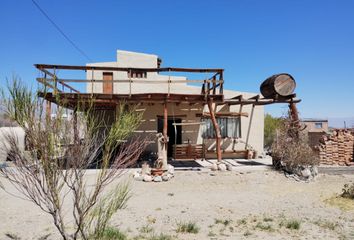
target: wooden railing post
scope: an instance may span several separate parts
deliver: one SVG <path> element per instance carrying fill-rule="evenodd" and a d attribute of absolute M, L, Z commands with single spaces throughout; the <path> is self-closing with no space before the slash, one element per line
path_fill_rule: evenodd
<path fill-rule="evenodd" d="M 56 70 L 54 67 L 53 71 L 54 75 L 53 73 L 54 87 L 54 95 L 58 94 L 57 93 L 57 80 L 56 71 L 54 70 Z"/>
<path fill-rule="evenodd" d="M 207 93 L 209 96 L 210 92 L 210 80 L 207 80 Z"/>
<path fill-rule="evenodd" d="M 170 87 L 171 81 L 171 75 L 169 70 L 169 74 L 168 85 L 168 96 L 170 96 L 170 89 L 171 85 Z"/>
<path fill-rule="evenodd" d="M 219 93 L 222 94 L 223 94 L 223 71 L 220 71 L 219 78 L 220 84 L 219 89 Z"/>
<path fill-rule="evenodd" d="M 213 91 L 213 95 L 217 94 L 216 93 L 216 76 L 214 75 L 212 79 Z"/>
<path fill-rule="evenodd" d="M 132 72 L 130 68 L 128 72 L 129 82 L 129 98 L 131 98 L 132 92 L 131 90 L 132 86 L 132 82 L 131 78 L 132 76 Z"/>
<path fill-rule="evenodd" d="M 92 68 L 91 73 L 91 94 L 93 94 L 94 90 L 94 71 Z"/>

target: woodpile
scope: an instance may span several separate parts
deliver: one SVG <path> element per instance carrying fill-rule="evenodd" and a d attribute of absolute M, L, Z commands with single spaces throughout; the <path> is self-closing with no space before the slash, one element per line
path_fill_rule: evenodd
<path fill-rule="evenodd" d="M 331 134 L 323 136 L 320 140 L 319 151 L 320 163 L 327 165 L 338 165 L 342 166 L 347 165 L 354 165 L 353 157 L 354 147 L 354 132 L 346 130 L 334 130 Z"/>

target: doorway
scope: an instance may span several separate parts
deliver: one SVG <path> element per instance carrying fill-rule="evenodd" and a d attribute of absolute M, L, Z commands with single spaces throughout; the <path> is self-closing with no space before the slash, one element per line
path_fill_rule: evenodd
<path fill-rule="evenodd" d="M 168 146 L 167 151 L 167 156 L 169 157 L 173 157 L 173 145 L 178 144 L 182 144 L 182 127 L 181 125 L 177 125 L 175 129 L 175 126 L 172 124 L 177 123 L 182 123 L 182 119 L 180 118 L 168 118 L 167 125 L 167 134 L 169 138 Z M 163 129 L 164 121 L 163 117 L 158 117 L 158 131 L 159 133 L 163 133 Z"/>

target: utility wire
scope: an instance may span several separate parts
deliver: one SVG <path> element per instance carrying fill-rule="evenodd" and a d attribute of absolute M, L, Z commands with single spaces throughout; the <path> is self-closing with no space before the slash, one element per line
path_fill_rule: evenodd
<path fill-rule="evenodd" d="M 50 22 L 61 34 L 77 51 L 85 57 L 88 61 L 93 62 L 91 58 L 73 42 L 64 32 L 49 16 L 39 5 L 36 1 L 32 0 L 31 0 L 32 2 L 37 8 Z"/>

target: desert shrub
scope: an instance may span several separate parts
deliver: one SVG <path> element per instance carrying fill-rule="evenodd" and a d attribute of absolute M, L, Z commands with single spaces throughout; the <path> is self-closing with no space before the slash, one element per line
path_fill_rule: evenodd
<path fill-rule="evenodd" d="M 147 224 L 147 225 L 141 227 L 139 230 L 141 233 L 150 233 L 154 231 L 154 228 Z"/>
<path fill-rule="evenodd" d="M 264 217 L 263 220 L 265 222 L 272 222 L 273 220 L 273 218 L 269 217 Z"/>
<path fill-rule="evenodd" d="M 281 125 L 277 130 L 276 138 L 272 146 L 272 156 L 276 166 L 277 167 L 285 166 L 288 169 L 294 169 L 300 166 L 313 166 L 319 164 L 319 160 L 318 156 L 311 148 L 308 144 L 307 138 L 306 134 L 301 133 L 297 126 L 296 126 L 291 122 L 290 118 L 286 118 L 281 124 Z"/>
<path fill-rule="evenodd" d="M 215 219 L 215 224 L 224 224 L 222 225 L 227 226 L 232 223 L 232 220 L 228 219 L 223 220 L 221 219 Z"/>
<path fill-rule="evenodd" d="M 245 218 L 238 220 L 237 223 L 239 225 L 246 225 L 247 223 L 247 219 Z"/>
<path fill-rule="evenodd" d="M 183 233 L 191 233 L 195 234 L 199 232 L 200 228 L 198 227 L 196 223 L 192 222 L 182 223 L 184 222 L 182 222 L 177 224 L 177 228 L 176 232 Z"/>
<path fill-rule="evenodd" d="M 270 231 L 270 232 L 274 231 L 273 227 L 269 224 L 264 224 L 259 222 L 255 227 L 255 228 L 265 231 Z"/>
<path fill-rule="evenodd" d="M 301 224 L 300 221 L 296 220 L 291 220 L 287 222 L 285 226 L 287 227 L 285 228 L 297 230 L 300 229 Z"/>
<path fill-rule="evenodd" d="M 126 235 L 118 229 L 116 228 L 111 227 L 107 227 L 103 232 L 102 236 L 98 239 L 105 240 L 126 240 L 128 239 Z M 93 237 L 92 240 L 97 239 L 97 238 Z"/>
<path fill-rule="evenodd" d="M 148 238 L 148 240 L 173 240 L 174 238 L 173 236 L 161 233 L 158 235 L 153 235 Z"/>
<path fill-rule="evenodd" d="M 354 200 L 354 183 L 350 184 L 352 185 L 349 184 L 345 184 L 342 189 L 342 192 L 341 197 L 352 199 Z"/>

